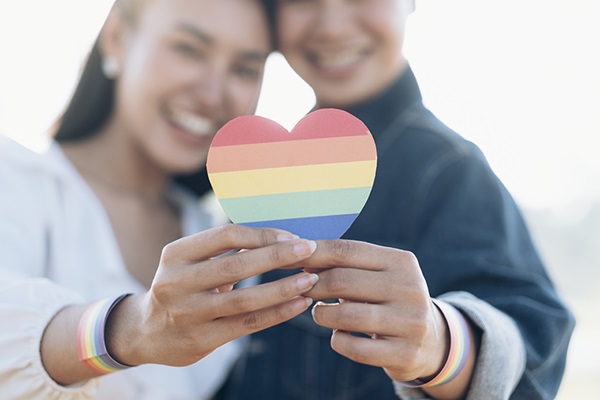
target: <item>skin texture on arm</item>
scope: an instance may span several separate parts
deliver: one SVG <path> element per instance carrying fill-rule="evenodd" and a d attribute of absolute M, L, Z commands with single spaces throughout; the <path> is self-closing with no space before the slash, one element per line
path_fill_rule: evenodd
<path fill-rule="evenodd" d="M 315 250 L 315 242 L 299 239 L 286 232 L 269 229 L 254 229 L 230 225 L 205 231 L 179 240 L 165 247 L 156 276 L 148 292 L 130 296 L 117 305 L 109 317 L 106 330 L 106 343 L 110 354 L 120 362 L 132 366 L 149 363 L 177 366 L 189 365 L 201 359 L 226 342 L 288 320 L 306 310 L 313 300 L 302 296 L 315 284 L 316 276 L 302 273 L 275 282 L 237 290 L 229 290 L 238 281 L 272 269 L 291 265 L 309 257 Z M 42 361 L 50 376 L 61 385 L 69 385 L 97 376 L 78 359 L 76 340 L 77 324 L 86 307 L 80 305 L 65 308 L 49 323 L 41 343 Z M 230 250 L 240 248 L 250 250 L 214 258 Z"/>

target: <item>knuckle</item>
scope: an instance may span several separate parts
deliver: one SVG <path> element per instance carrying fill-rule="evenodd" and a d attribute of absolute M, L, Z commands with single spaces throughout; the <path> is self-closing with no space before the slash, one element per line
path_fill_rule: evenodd
<path fill-rule="evenodd" d="M 249 314 L 245 316 L 242 320 L 242 324 L 246 329 L 251 331 L 255 331 L 261 328 L 262 326 L 262 319 L 259 315 L 258 313 L 249 313 Z"/>
<path fill-rule="evenodd" d="M 285 265 L 287 261 L 287 257 L 285 256 L 283 246 L 273 246 L 271 251 L 269 255 L 269 261 L 270 261 L 272 265 L 278 265 L 276 266 Z"/>
<path fill-rule="evenodd" d="M 163 303 L 172 296 L 171 294 L 177 291 L 177 286 L 175 282 L 170 278 L 168 273 L 162 273 L 159 279 L 155 279 L 152 284 L 151 288 L 152 296 L 156 299 L 161 303 Z"/>
<path fill-rule="evenodd" d="M 349 281 L 346 271 L 342 269 L 337 268 L 326 272 L 325 279 L 321 279 L 320 283 L 323 282 L 322 285 L 324 286 L 328 293 L 335 294 L 340 294 L 344 293 L 344 290 L 348 287 Z"/>
<path fill-rule="evenodd" d="M 400 250 L 396 249 L 396 253 L 399 257 L 401 262 L 405 264 L 413 265 L 414 266 L 418 266 L 419 264 L 418 260 L 416 256 L 413 252 L 405 250 Z"/>
<path fill-rule="evenodd" d="M 233 291 L 228 294 L 232 297 L 227 301 L 229 302 L 228 307 L 232 309 L 236 313 L 245 313 L 253 310 L 253 300 L 242 290 L 237 291 Z"/>
<path fill-rule="evenodd" d="M 219 269 L 220 274 L 224 279 L 231 280 L 235 280 L 242 276 L 245 269 L 245 263 L 240 254 L 233 254 L 223 259 L 223 262 Z"/>
<path fill-rule="evenodd" d="M 341 262 L 348 258 L 348 257 L 352 252 L 352 245 L 349 241 L 345 240 L 338 240 L 330 242 L 330 250 L 333 256 L 337 261 Z"/>
<path fill-rule="evenodd" d="M 258 232 L 258 239 L 262 246 L 266 246 L 272 244 L 274 241 L 272 234 L 270 231 L 263 229 L 259 229 Z"/>
<path fill-rule="evenodd" d="M 377 332 L 383 327 L 388 325 L 390 320 L 381 309 L 380 307 L 371 307 L 368 312 L 365 316 L 366 321 L 364 322 L 365 330 L 372 332 Z"/>
<path fill-rule="evenodd" d="M 402 355 L 403 363 L 406 369 L 410 369 L 414 368 L 414 366 L 418 364 L 419 359 L 421 352 L 419 346 L 412 345 L 408 345 L 403 347 Z"/>
<path fill-rule="evenodd" d="M 403 341 L 408 349 L 421 349 L 426 343 L 427 338 L 431 328 L 430 324 L 428 322 L 428 318 L 421 315 L 413 315 L 412 317 L 404 320 L 404 330 Z"/>
<path fill-rule="evenodd" d="M 269 325 L 273 325 L 273 324 L 286 321 L 298 313 L 288 304 L 286 305 L 278 306 L 273 308 L 270 317 L 269 321 Z"/>
<path fill-rule="evenodd" d="M 423 344 L 426 336 L 430 328 L 428 323 L 424 318 L 420 318 L 413 322 L 413 334 L 412 336 L 416 344 L 419 348 Z"/>
<path fill-rule="evenodd" d="M 203 307 L 204 315 L 209 319 L 215 319 L 224 316 L 226 312 L 227 303 L 223 303 L 221 300 L 222 296 L 214 293 L 210 293 L 206 296 L 204 296 L 204 300 Z"/>
<path fill-rule="evenodd" d="M 281 299 L 288 299 L 294 296 L 295 295 L 297 290 L 295 286 L 291 286 L 286 282 L 282 282 L 278 284 L 278 293 Z"/>
<path fill-rule="evenodd" d="M 173 260 L 175 256 L 177 253 L 176 249 L 177 247 L 177 241 L 166 244 L 162 249 L 161 254 L 161 259 L 162 261 L 167 263 Z"/>
<path fill-rule="evenodd" d="M 214 232 L 216 239 L 222 243 L 227 246 L 231 246 L 235 243 L 236 238 L 239 234 L 239 230 L 237 226 L 233 224 L 228 224 L 214 228 Z"/>

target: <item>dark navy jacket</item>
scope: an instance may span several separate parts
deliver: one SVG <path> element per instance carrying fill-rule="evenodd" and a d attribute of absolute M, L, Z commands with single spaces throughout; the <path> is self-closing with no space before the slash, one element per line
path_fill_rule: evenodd
<path fill-rule="evenodd" d="M 554 399 L 563 374 L 568 343 L 574 324 L 572 316 L 559 298 L 534 247 L 520 212 L 510 195 L 492 171 L 479 149 L 445 126 L 423 106 L 420 91 L 411 70 L 407 69 L 398 81 L 377 99 L 349 110 L 368 126 L 377 143 L 378 165 L 374 186 L 365 208 L 344 237 L 412 251 L 418 258 L 432 297 L 454 291 L 468 292 L 512 317 L 521 332 L 527 353 L 526 369 L 511 399 Z M 258 399 L 264 400 L 371 399 L 397 399 L 391 381 L 382 369 L 359 364 L 338 355 L 329 346 L 330 330 L 317 326 L 307 312 L 293 320 L 251 336 L 247 351 L 239 361 L 218 398 L 225 400 Z M 264 275 L 263 281 L 276 279 L 287 273 L 278 271 Z"/>

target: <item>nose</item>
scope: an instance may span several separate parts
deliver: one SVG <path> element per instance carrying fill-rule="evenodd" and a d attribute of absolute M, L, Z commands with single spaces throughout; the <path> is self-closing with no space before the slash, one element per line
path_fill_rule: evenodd
<path fill-rule="evenodd" d="M 347 37 L 348 30 L 351 26 L 352 14 L 352 6 L 345 0 L 328 0 L 320 2 L 313 28 L 316 36 L 324 40 L 337 39 Z"/>
<path fill-rule="evenodd" d="M 215 63 L 206 68 L 202 68 L 199 72 L 199 79 L 195 89 L 197 98 L 205 110 L 214 114 L 221 110 L 222 110 L 225 97 L 227 71 L 225 66 Z"/>

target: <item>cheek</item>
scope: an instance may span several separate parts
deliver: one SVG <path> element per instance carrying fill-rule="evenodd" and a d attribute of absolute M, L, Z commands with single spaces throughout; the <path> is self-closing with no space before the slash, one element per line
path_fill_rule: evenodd
<path fill-rule="evenodd" d="M 277 44 L 280 50 L 289 49 L 294 46 L 300 44 L 309 25 L 309 21 L 308 17 L 301 15 L 295 15 L 294 11 L 288 11 L 282 10 L 277 21 Z"/>
<path fill-rule="evenodd" d="M 396 47 L 401 46 L 404 38 L 404 29 L 407 15 L 397 7 L 402 7 L 401 5 L 374 8 L 363 14 L 363 23 L 371 33 L 383 46 Z"/>
<path fill-rule="evenodd" d="M 139 63 L 132 61 L 127 64 L 127 69 L 123 71 L 119 81 L 120 91 L 121 96 L 128 108 L 140 108 L 145 106 L 155 97 L 156 87 L 161 81 L 157 76 L 156 65 L 152 63 Z"/>
<path fill-rule="evenodd" d="M 148 94 L 155 94 L 163 92 L 170 88 L 180 86 L 185 82 L 194 78 L 198 71 L 193 69 L 191 64 L 184 62 L 180 59 L 164 45 L 155 43 L 151 43 L 140 47 L 138 51 L 134 52 L 130 60 L 130 78 L 136 85 L 138 91 Z"/>
<path fill-rule="evenodd" d="M 241 115 L 254 114 L 258 100 L 258 97 L 260 93 L 260 83 L 237 82 L 233 78 L 228 85 L 227 118 L 232 119 Z"/>
<path fill-rule="evenodd" d="M 393 59 L 397 58 L 397 55 L 402 52 L 403 44 L 403 29 L 398 20 L 388 15 L 377 14 L 364 19 L 363 25 L 378 47 L 383 54 L 381 55 L 387 58 Z"/>

